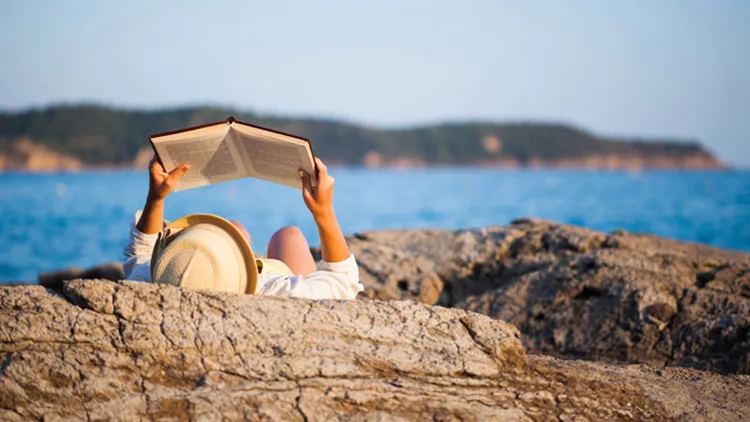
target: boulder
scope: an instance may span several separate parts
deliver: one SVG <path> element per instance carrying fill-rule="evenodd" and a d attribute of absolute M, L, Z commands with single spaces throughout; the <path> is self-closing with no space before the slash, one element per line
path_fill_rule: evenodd
<path fill-rule="evenodd" d="M 50 272 L 40 273 L 38 277 L 38 282 L 43 286 L 50 288 L 60 288 L 64 281 L 68 281 L 76 279 L 103 279 L 117 281 L 124 279 L 124 271 L 122 262 L 112 262 L 103 264 L 86 269 L 76 268 L 69 268 Z"/>
<path fill-rule="evenodd" d="M 191 291 L 145 283 L 78 280 L 63 283 L 59 291 L 38 286 L 0 287 L 0 420 L 30 420 L 342 420 L 750 420 L 750 377 L 741 375 L 726 376 L 692 369 L 670 368 L 659 370 L 643 366 L 622 367 L 525 354 L 517 329 L 506 323 L 464 310 L 433 307 L 412 301 L 316 301 Z"/>
<path fill-rule="evenodd" d="M 367 287 L 363 297 L 373 299 L 408 299 L 467 309 L 509 322 L 521 330 L 524 345 L 532 352 L 567 357 L 630 363 L 646 363 L 656 366 L 679 365 L 721 372 L 750 373 L 750 255 L 650 236 L 628 234 L 621 231 L 612 234 L 535 219 L 521 219 L 507 226 L 458 231 L 410 230 L 371 232 L 350 237 L 349 243 L 360 264 L 361 280 Z"/>
<path fill-rule="evenodd" d="M 483 293 L 497 287 L 495 274 L 485 274 L 480 271 L 485 265 L 497 262 L 507 255 L 512 242 L 525 233 L 512 227 L 488 227 L 483 229 L 454 231 L 421 229 L 413 230 L 374 231 L 351 236 L 347 239 L 351 249 L 357 258 L 360 269 L 360 279 L 366 288 L 362 298 L 385 300 L 413 299 L 430 304 L 438 303 L 445 306 L 451 306 L 470 296 Z"/>

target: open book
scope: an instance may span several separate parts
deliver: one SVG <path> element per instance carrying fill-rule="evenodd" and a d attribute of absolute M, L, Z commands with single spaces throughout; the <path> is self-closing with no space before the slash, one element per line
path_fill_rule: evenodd
<path fill-rule="evenodd" d="M 313 152 L 309 140 L 303 138 L 240 122 L 231 117 L 224 121 L 150 136 L 155 153 L 167 172 L 183 164 L 189 164 L 192 168 L 178 183 L 174 190 L 179 191 L 246 177 L 252 177 L 296 188 L 302 190 L 302 184 L 297 170 L 302 169 L 311 175 L 313 187 L 317 183 Z"/>

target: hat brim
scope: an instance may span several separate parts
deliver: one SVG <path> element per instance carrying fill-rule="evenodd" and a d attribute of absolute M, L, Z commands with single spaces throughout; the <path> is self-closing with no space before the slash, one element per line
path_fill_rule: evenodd
<path fill-rule="evenodd" d="M 151 272 L 152 280 L 154 280 L 154 263 L 161 252 L 179 233 L 185 229 L 196 225 L 205 223 L 219 227 L 227 232 L 236 243 L 245 260 L 246 273 L 247 275 L 246 284 L 243 290 L 247 294 L 254 294 L 257 288 L 258 270 L 255 257 L 247 240 L 237 227 L 229 221 L 216 215 L 208 214 L 190 214 L 176 220 L 164 228 L 160 234 L 152 253 L 151 264 Z"/>

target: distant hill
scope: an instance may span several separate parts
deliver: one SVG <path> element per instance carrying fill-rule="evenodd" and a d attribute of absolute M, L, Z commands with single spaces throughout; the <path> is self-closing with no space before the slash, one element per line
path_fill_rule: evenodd
<path fill-rule="evenodd" d="M 331 164 L 390 166 L 458 165 L 613 168 L 719 168 L 723 165 L 697 142 L 667 139 L 649 140 L 627 140 L 602 137 L 568 125 L 540 123 L 499 123 L 481 122 L 449 123 L 398 129 L 378 129 L 334 120 L 264 116 L 230 109 L 209 107 L 192 107 L 147 111 L 119 109 L 93 105 L 56 106 L 13 113 L 0 113 L 0 169 L 56 170 L 96 166 L 123 166 L 142 165 L 150 157 L 148 136 L 155 133 L 221 120 L 232 115 L 243 121 L 299 135 L 311 139 L 316 154 Z"/>

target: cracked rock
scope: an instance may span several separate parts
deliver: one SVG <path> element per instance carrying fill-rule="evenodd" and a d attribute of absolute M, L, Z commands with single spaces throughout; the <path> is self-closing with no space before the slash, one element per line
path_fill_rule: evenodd
<path fill-rule="evenodd" d="M 418 283 L 425 272 L 438 275 L 443 287 L 436 301 L 439 305 L 463 308 L 509 322 L 520 330 L 525 347 L 532 352 L 572 358 L 622 363 L 645 363 L 656 366 L 677 365 L 727 373 L 750 373 L 750 255 L 650 236 L 621 233 L 610 235 L 592 230 L 535 219 L 521 219 L 507 226 L 468 230 L 401 230 L 372 232 L 350 238 L 349 243 L 360 264 L 361 278 L 366 287 L 365 297 L 390 300 L 409 299 L 434 303 L 435 284 L 428 294 L 423 294 Z"/>
<path fill-rule="evenodd" d="M 619 367 L 526 354 L 517 329 L 501 321 L 463 310 L 433 307 L 412 301 L 317 301 L 189 291 L 143 283 L 75 279 L 54 290 L 36 286 L 0 287 L 0 420 L 206 420 L 521 420 L 750 420 L 750 378 L 741 375 L 727 376 L 690 369 L 669 368 L 658 371 L 644 366 Z"/>

